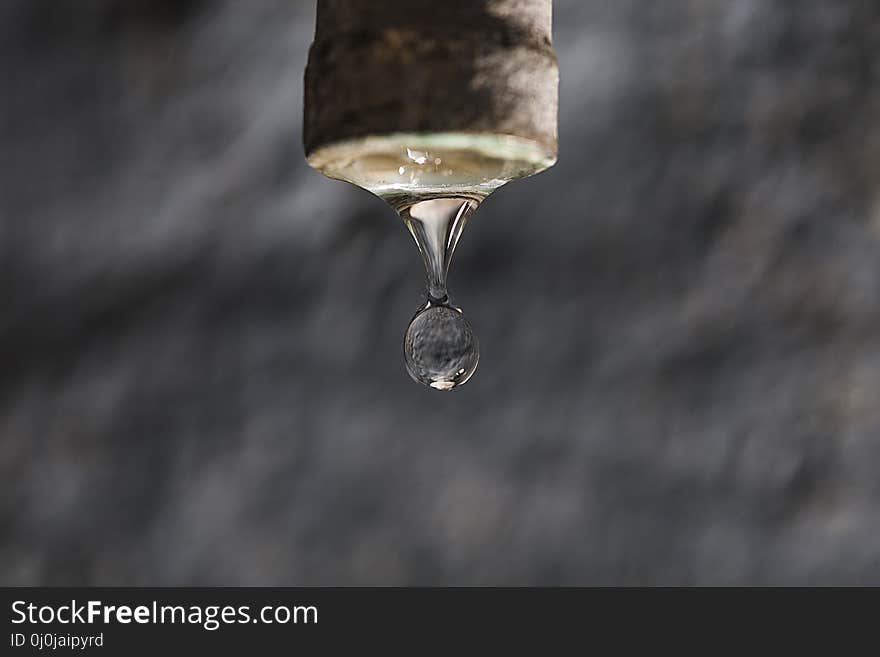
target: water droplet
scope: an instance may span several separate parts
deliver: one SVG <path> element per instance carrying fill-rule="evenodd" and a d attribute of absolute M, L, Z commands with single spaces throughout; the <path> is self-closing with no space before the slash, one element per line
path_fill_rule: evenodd
<path fill-rule="evenodd" d="M 470 324 L 460 309 L 450 303 L 446 282 L 451 259 L 466 223 L 478 206 L 477 199 L 458 197 L 425 199 L 401 206 L 398 211 L 412 235 L 421 253 L 427 275 L 427 303 L 413 318 L 404 337 L 405 366 L 413 379 L 438 390 L 449 390 L 464 383 L 473 375 L 479 360 L 478 340 Z"/>
<path fill-rule="evenodd" d="M 438 390 L 448 391 L 466 382 L 475 372 L 479 359 L 479 349 L 478 340 L 470 324 L 459 308 L 446 304 L 434 305 L 429 303 L 426 307 L 415 315 L 406 332 L 404 339 L 404 352 L 407 371 L 414 380 Z"/>

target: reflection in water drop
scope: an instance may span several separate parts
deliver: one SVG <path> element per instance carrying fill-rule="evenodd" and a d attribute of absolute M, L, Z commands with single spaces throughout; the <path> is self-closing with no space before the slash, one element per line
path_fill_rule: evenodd
<path fill-rule="evenodd" d="M 407 329 L 404 340 L 404 351 L 407 370 L 413 379 L 432 388 L 446 391 L 464 383 L 473 375 L 479 360 L 478 340 L 472 328 L 460 309 L 447 305 L 429 305 L 417 313 Z"/>

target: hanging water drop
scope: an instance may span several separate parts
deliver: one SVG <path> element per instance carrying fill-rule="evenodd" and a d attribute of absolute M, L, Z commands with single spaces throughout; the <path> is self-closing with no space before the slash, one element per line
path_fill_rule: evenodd
<path fill-rule="evenodd" d="M 475 371 L 479 360 L 479 346 L 477 338 L 470 324 L 460 309 L 449 304 L 434 305 L 429 302 L 426 307 L 417 313 L 407 329 L 404 339 L 404 352 L 407 371 L 414 380 L 435 389 L 447 391 L 468 381 Z"/>
<path fill-rule="evenodd" d="M 446 282 L 452 255 L 468 220 L 479 204 L 475 198 L 456 197 L 428 199 L 401 206 L 399 212 L 421 252 L 427 276 L 427 304 L 414 316 L 407 329 L 404 339 L 404 352 L 407 371 L 414 380 L 438 390 L 449 390 L 464 383 L 473 375 L 479 360 L 478 339 L 461 309 L 451 304 Z"/>

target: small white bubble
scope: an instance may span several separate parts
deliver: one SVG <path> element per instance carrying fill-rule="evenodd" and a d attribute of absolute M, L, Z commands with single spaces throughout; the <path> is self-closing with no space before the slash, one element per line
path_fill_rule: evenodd
<path fill-rule="evenodd" d="M 407 148 L 407 155 L 411 160 L 420 165 L 424 165 L 428 160 L 429 156 L 428 152 Z"/>

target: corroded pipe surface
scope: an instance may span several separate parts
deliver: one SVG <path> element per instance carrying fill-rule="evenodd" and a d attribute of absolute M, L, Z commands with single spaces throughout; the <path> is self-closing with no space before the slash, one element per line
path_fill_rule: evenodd
<path fill-rule="evenodd" d="M 511 135 L 536 142 L 554 159 L 557 151 L 557 109 L 558 65 L 552 43 L 552 0 L 385 0 L 318 0 L 316 33 L 305 77 L 304 144 L 307 156 L 325 145 L 363 137 L 396 133 L 471 133 Z"/>

